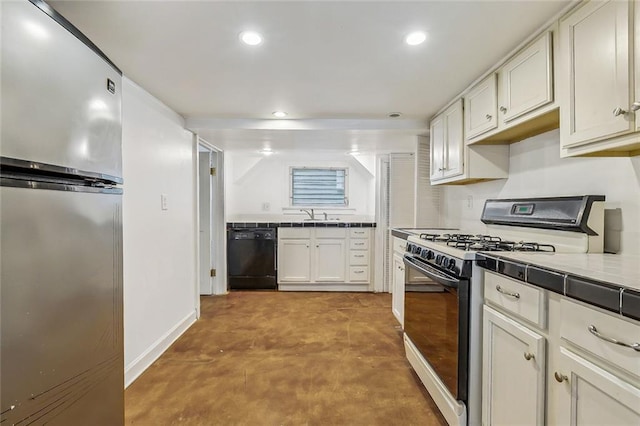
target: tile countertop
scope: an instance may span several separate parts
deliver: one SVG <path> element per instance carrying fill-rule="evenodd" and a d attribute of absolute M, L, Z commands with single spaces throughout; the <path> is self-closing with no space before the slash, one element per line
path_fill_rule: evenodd
<path fill-rule="evenodd" d="M 506 252 L 484 252 L 485 255 L 532 265 L 559 272 L 578 276 L 640 291 L 640 255 L 630 255 L 589 253 L 585 254 L 577 253 L 538 253 Z"/>
<path fill-rule="evenodd" d="M 426 233 L 434 234 L 435 233 L 440 234 L 446 231 L 458 231 L 454 228 L 391 228 L 392 235 L 399 238 L 406 239 L 410 236 L 414 235 L 418 235 Z"/>

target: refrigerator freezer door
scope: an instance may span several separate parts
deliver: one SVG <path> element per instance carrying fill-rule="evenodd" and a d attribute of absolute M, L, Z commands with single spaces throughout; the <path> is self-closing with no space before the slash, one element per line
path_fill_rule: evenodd
<path fill-rule="evenodd" d="M 1 65 L 1 96 L 2 123 L 0 156 L 54 165 L 118 177 L 122 177 L 121 154 L 121 75 L 81 41 L 37 7 L 26 1 L 2 2 Z M 114 94 L 109 89 L 109 80 L 114 84 Z"/>
<path fill-rule="evenodd" d="M 0 329 L 2 340 L 0 359 L 1 379 L 0 422 L 15 424 L 26 418 L 39 424 L 89 424 L 120 425 L 124 423 L 123 392 L 122 247 L 121 228 L 121 195 L 79 191 L 99 191 L 95 188 L 76 187 L 73 191 L 22 188 L 2 186 L 0 190 L 1 249 L 0 280 L 1 284 Z"/>

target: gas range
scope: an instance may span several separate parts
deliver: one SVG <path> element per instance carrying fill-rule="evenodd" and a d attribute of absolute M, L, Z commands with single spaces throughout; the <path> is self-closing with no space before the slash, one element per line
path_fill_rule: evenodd
<path fill-rule="evenodd" d="M 514 241 L 491 235 L 451 233 L 438 234 L 428 233 L 417 236 L 421 241 L 415 242 L 416 237 L 411 238 L 406 247 L 406 252 L 425 261 L 437 265 L 457 276 L 469 276 L 471 266 L 468 262 L 475 259 L 475 252 L 484 251 L 556 252 L 556 247 L 551 244 L 527 241 Z"/>
<path fill-rule="evenodd" d="M 603 252 L 604 211 L 604 196 L 588 196 L 544 198 L 486 200 L 481 221 L 489 226 L 491 233 L 456 232 L 448 231 L 441 233 L 424 233 L 407 238 L 406 254 L 456 276 L 466 277 L 470 276 L 471 264 L 476 258 L 478 252 Z"/>
<path fill-rule="evenodd" d="M 407 358 L 445 417 L 450 424 L 481 424 L 482 319 L 483 299 L 483 273 L 476 261 L 480 252 L 502 251 L 574 253 L 603 252 L 604 214 L 604 196 L 592 196 L 486 200 L 481 220 L 486 226 L 486 232 L 481 233 L 443 230 L 409 236 L 403 261 L 405 266 L 404 319 L 405 347 Z"/>

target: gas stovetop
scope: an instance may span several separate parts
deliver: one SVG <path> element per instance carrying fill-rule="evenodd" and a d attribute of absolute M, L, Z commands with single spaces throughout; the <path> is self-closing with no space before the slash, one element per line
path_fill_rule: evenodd
<path fill-rule="evenodd" d="M 419 236 L 421 240 L 443 243 L 450 247 L 467 251 L 514 251 L 537 252 L 556 252 L 554 245 L 536 242 L 516 241 L 505 240 L 498 236 L 484 235 L 462 234 L 458 233 L 452 234 L 447 233 L 443 234 L 438 234 L 424 233 Z"/>

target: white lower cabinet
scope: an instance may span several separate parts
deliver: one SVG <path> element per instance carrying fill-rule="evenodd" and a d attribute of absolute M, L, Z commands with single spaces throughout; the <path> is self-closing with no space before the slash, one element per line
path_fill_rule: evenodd
<path fill-rule="evenodd" d="M 544 337 L 503 314 L 485 305 L 484 309 L 483 330 L 483 419 L 484 425 L 539 425 L 544 423 L 546 341 Z"/>
<path fill-rule="evenodd" d="M 483 425 L 592 425 L 605 426 L 640 425 L 640 354 L 630 346 L 640 341 L 640 322 L 485 270 L 484 275 L 485 304 L 483 311 L 483 386 L 482 399 Z"/>
<path fill-rule="evenodd" d="M 280 290 L 308 291 L 367 291 L 371 280 L 370 273 L 370 228 L 359 228 L 355 229 L 341 228 L 321 228 L 280 228 L 278 232 L 278 281 Z"/>
<path fill-rule="evenodd" d="M 559 358 L 559 371 L 554 372 L 551 380 L 555 380 L 557 385 L 562 387 L 562 391 L 557 393 L 560 400 L 556 406 L 560 407 L 554 415 L 553 422 L 557 424 L 586 425 L 640 425 L 640 389 L 626 381 L 612 374 L 565 348 L 561 346 Z"/>
<path fill-rule="evenodd" d="M 345 258 L 346 254 L 345 249 L 345 239 L 318 239 L 315 244 L 314 281 L 319 282 L 344 282 L 346 265 Z"/>
<path fill-rule="evenodd" d="M 278 282 L 311 282 L 311 260 L 310 256 L 311 250 L 310 246 L 311 244 L 311 239 L 280 239 L 278 246 Z"/>
<path fill-rule="evenodd" d="M 392 287 L 392 312 L 401 325 L 404 326 L 404 307 L 405 273 L 405 268 L 403 258 L 403 256 L 396 253 L 394 253 L 393 260 Z"/>

